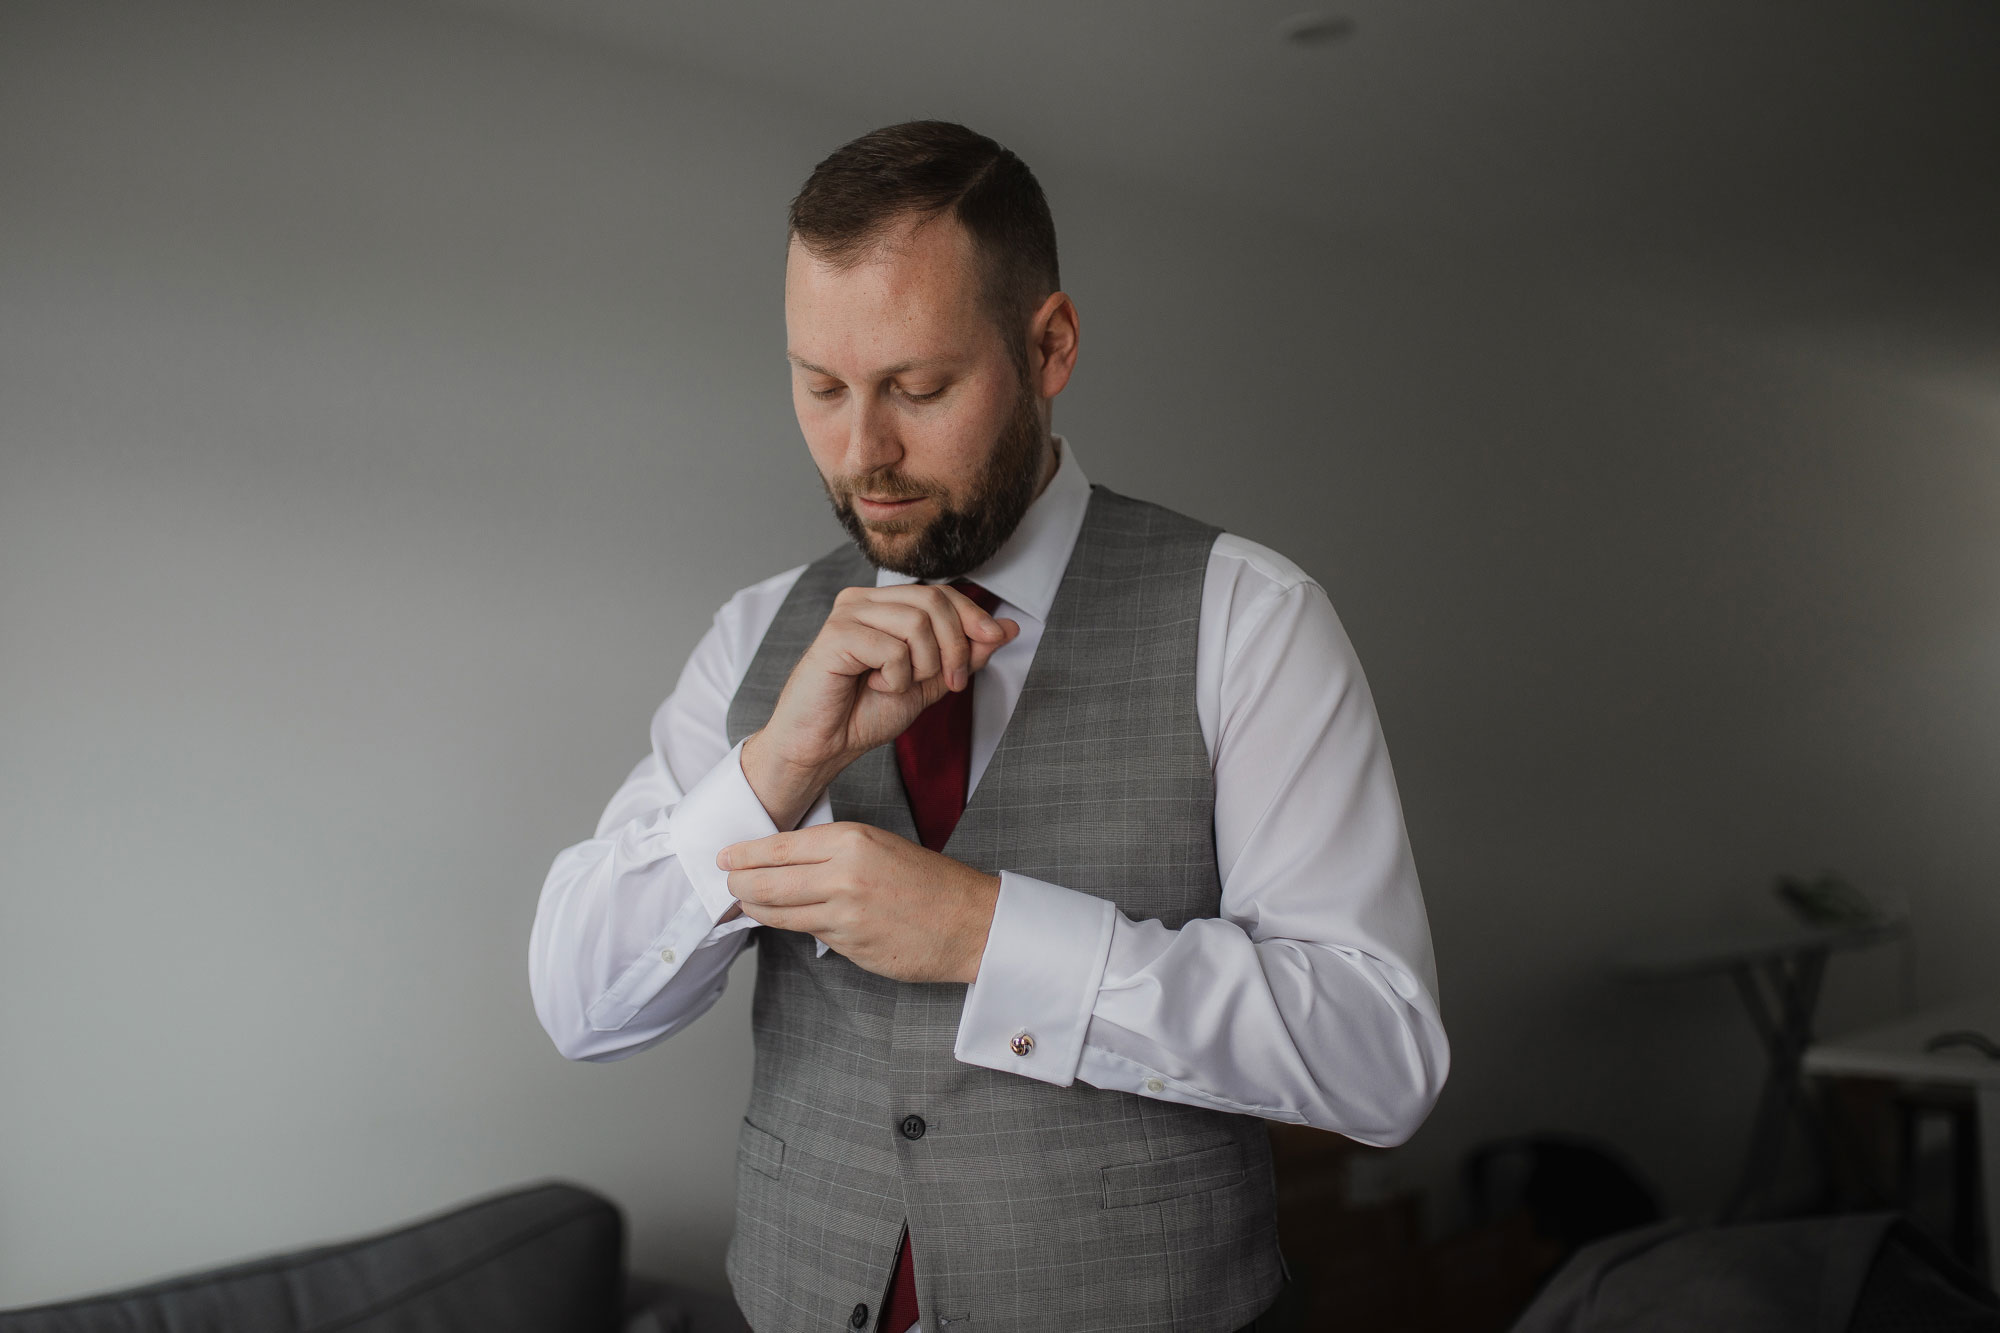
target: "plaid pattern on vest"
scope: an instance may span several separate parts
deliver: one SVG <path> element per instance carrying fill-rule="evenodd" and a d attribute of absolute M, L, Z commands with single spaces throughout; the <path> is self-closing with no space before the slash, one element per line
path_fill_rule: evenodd
<path fill-rule="evenodd" d="M 739 1140 L 737 1220 L 725 1263 L 738 1301 L 757 1333 L 842 1330 L 862 1304 L 870 1327 L 881 1307 L 903 1224 L 911 1226 L 924 1333 L 1105 1333 L 1115 1330 L 1227 1333 L 1252 1320 L 1281 1288 L 1269 1146 L 1261 1120 L 1076 1083 L 1063 1087 L 959 1062 L 952 1056 L 966 985 L 892 982 L 833 953 L 817 958 L 812 936 L 765 927 L 757 933 L 754 1084 Z M 1196 716 L 1194 674 L 1200 606 L 1215 528 L 1097 485 L 1010 723 L 943 852 L 983 871 L 1007 869 L 1111 900 L 1125 913 L 1174 925 L 1219 913 L 1220 886 L 1213 840 L 1213 774 Z M 874 568 L 850 545 L 809 565 L 781 607 L 728 710 L 732 744 L 765 724 L 792 668 L 822 626 L 841 587 L 875 585 Z M 851 764 L 830 789 L 834 816 L 916 837 L 890 745 Z M 901 1132 L 908 1116 L 922 1117 L 920 1138 Z"/>

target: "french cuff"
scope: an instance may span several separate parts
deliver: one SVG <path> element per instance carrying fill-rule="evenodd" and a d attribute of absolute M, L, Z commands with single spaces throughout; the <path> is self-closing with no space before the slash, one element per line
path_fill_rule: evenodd
<path fill-rule="evenodd" d="M 1107 962 L 1117 908 L 1110 901 L 1005 870 L 977 979 L 968 988 L 954 1047 L 954 1057 L 961 1062 L 1022 1075 L 1063 1087 L 1074 1080 Z"/>
<path fill-rule="evenodd" d="M 801 828 L 834 822 L 829 792 L 822 792 L 806 815 L 796 827 Z M 815 938 L 815 957 L 822 957 L 828 952 L 829 946 L 823 941 Z"/>
<path fill-rule="evenodd" d="M 728 889 L 727 872 L 717 867 L 716 858 L 723 846 L 769 836 L 779 831 L 745 777 L 740 760 L 742 746 L 740 742 L 683 796 L 669 816 L 669 831 L 681 865 L 713 925 L 737 901 Z"/>
<path fill-rule="evenodd" d="M 725 845 L 770 836 L 779 831 L 741 769 L 741 741 L 684 795 L 669 816 L 669 830 L 680 860 L 716 938 L 759 924 L 745 914 L 721 925 L 716 924 L 737 900 L 728 888 L 727 873 L 716 865 L 716 856 Z M 830 797 L 823 792 L 797 828 L 832 822 Z M 824 956 L 828 946 L 816 940 L 816 955 Z"/>

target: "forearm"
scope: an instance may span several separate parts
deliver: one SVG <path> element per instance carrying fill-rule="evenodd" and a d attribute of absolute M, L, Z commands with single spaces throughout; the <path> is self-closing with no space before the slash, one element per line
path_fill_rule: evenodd
<path fill-rule="evenodd" d="M 1445 1081 L 1450 1055 L 1433 998 L 1410 973 L 1356 949 L 1281 938 L 1254 940 L 1232 921 L 1207 917 L 1174 931 L 1156 921 L 1121 921 L 1089 1025 L 1077 1076 L 1086 1082 L 1336 1131 L 1365 1143 L 1384 1147 L 1407 1140 L 1427 1116 Z"/>
<path fill-rule="evenodd" d="M 791 829 L 798 825 L 845 765 L 844 761 L 811 769 L 790 763 L 775 754 L 761 730 L 745 739 L 740 750 L 741 769 L 747 782 L 776 829 Z"/>
<path fill-rule="evenodd" d="M 556 856 L 541 893 L 529 948 L 530 985 L 537 1013 L 559 1050 L 575 1059 L 606 1060 L 632 1054 L 674 1033 L 712 1005 L 726 982 L 728 967 L 757 923 L 742 916 L 714 857 L 723 845 L 772 833 L 776 826 L 743 775 L 739 750 L 731 745 L 725 718 L 746 666 L 801 570 L 796 568 L 738 592 L 718 613 L 685 664 L 673 691 L 655 712 L 649 730 L 650 749 L 610 799 L 591 837 Z M 807 822 L 831 818 L 823 798 L 806 816 Z"/>
<path fill-rule="evenodd" d="M 530 940 L 530 985 L 538 1018 L 557 1048 L 568 1059 L 602 1061 L 633 1055 L 684 1027 L 715 1003 L 752 924 L 743 918 L 716 925 L 718 914 L 702 900 L 673 850 L 668 811 L 656 818 L 571 847 L 555 858 L 542 892 Z"/>
<path fill-rule="evenodd" d="M 644 811 L 559 854 L 545 883 L 531 937 L 530 976 L 537 1012 L 558 1049 L 569 1058 L 600 1060 L 630 1055 L 669 1036 L 710 1007 L 722 992 L 730 964 L 757 923 L 739 912 L 715 853 L 728 844 L 778 831 L 742 773 L 739 748 L 726 753 L 685 795 L 677 795 L 661 764 L 641 765 L 612 803 L 612 811 Z M 822 801 L 809 817 L 818 820 L 830 817 Z"/>
<path fill-rule="evenodd" d="M 1099 1087 L 1335 1130 L 1365 1142 L 1388 1145 L 1408 1137 L 1427 1114 L 1447 1074 L 1448 1050 L 1432 995 L 1410 972 L 1362 950 L 1285 938 L 1252 939 L 1242 926 L 1225 918 L 1199 918 L 1180 929 L 1124 917 L 1107 901 L 1020 876 L 1007 875 L 979 979 L 969 990 L 955 1053 L 960 1060 L 1061 1085 L 1078 1079 Z M 1023 1031 L 1034 1039 L 1024 1056 L 1014 1038 Z"/>

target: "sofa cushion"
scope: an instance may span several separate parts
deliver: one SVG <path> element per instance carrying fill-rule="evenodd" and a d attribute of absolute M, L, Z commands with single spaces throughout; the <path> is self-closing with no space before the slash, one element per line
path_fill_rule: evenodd
<path fill-rule="evenodd" d="M 389 1333 L 611 1333 L 619 1324 L 623 1239 L 623 1217 L 611 1201 L 580 1187 L 552 1183 L 515 1190 L 373 1237 L 269 1257 L 94 1297 L 0 1313 L 0 1333 Z"/>

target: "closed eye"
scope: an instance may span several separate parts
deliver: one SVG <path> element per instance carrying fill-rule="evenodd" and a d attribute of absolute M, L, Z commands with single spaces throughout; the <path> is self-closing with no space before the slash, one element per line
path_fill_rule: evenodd
<path fill-rule="evenodd" d="M 950 385 L 945 385 L 929 392 L 919 394 L 898 388 L 896 391 L 908 401 L 916 403 L 927 403 L 937 400 L 949 389 Z M 846 386 L 837 384 L 826 388 L 807 387 L 807 391 L 813 398 L 821 400 L 829 400 L 843 391 Z"/>

